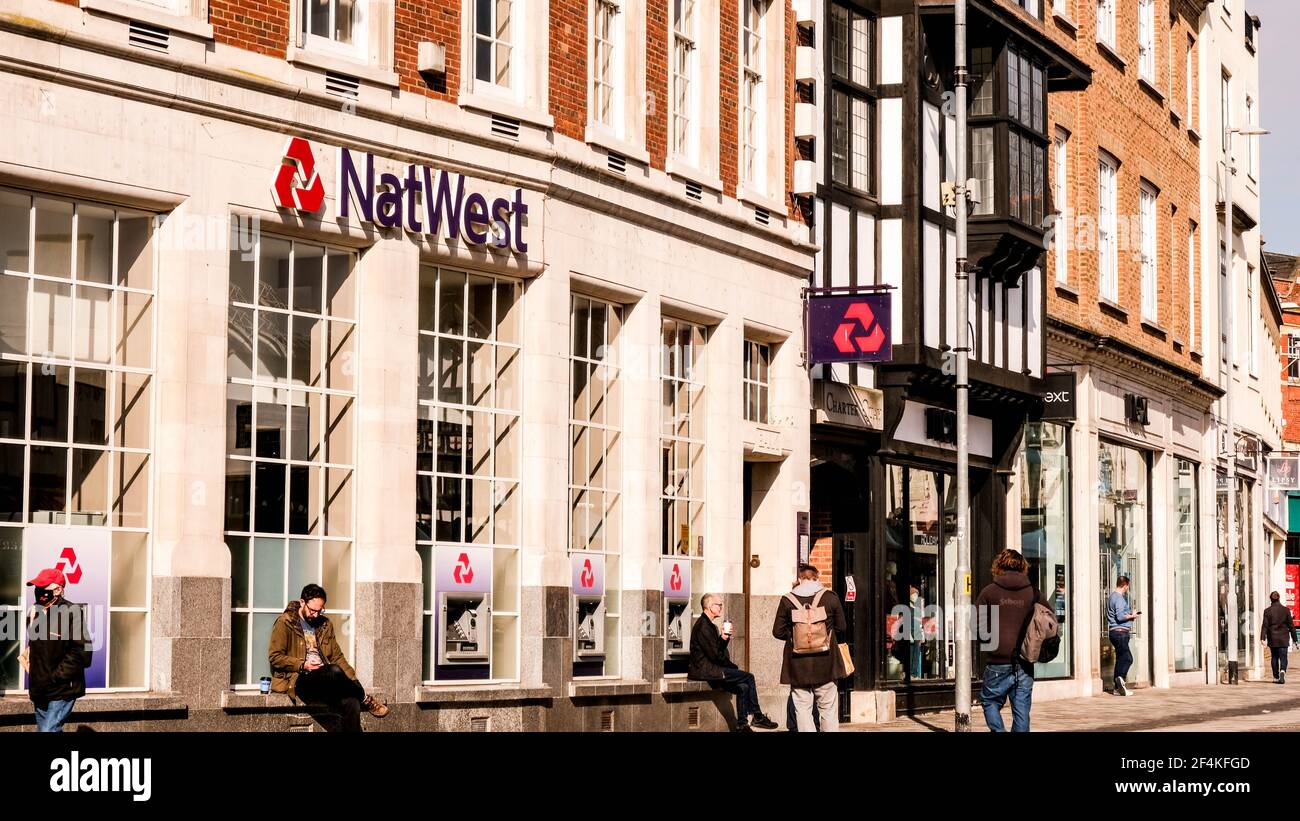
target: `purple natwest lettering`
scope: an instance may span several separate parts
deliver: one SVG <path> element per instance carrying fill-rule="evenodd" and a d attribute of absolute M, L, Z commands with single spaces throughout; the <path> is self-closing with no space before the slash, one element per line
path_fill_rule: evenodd
<path fill-rule="evenodd" d="M 348 218 L 355 204 L 358 219 L 387 228 L 400 228 L 408 232 L 441 237 L 448 240 L 463 239 L 471 245 L 490 245 L 522 254 L 529 250 L 523 235 L 523 221 L 528 212 L 520 187 L 514 190 L 513 199 L 497 198 L 490 201 L 480 192 L 466 193 L 464 176 L 450 172 L 435 170 L 425 166 L 407 165 L 404 178 L 390 173 L 382 173 L 376 178 L 373 155 L 364 153 L 363 166 L 358 169 L 358 157 L 345 148 L 339 148 L 336 199 L 341 217 Z"/>

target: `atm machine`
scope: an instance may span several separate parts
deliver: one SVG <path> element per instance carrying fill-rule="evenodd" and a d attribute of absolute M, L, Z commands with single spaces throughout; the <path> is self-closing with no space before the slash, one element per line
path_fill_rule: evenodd
<path fill-rule="evenodd" d="M 491 660 L 491 619 L 490 592 L 440 592 L 441 633 L 439 637 L 439 665 L 488 665 Z"/>

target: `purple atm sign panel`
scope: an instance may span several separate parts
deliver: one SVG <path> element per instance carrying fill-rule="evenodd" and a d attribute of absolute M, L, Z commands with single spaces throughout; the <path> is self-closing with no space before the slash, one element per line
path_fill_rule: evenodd
<path fill-rule="evenodd" d="M 884 362 L 892 360 L 891 311 L 891 293 L 883 292 L 851 295 L 810 295 L 806 300 L 805 323 L 809 364 L 856 362 Z"/>

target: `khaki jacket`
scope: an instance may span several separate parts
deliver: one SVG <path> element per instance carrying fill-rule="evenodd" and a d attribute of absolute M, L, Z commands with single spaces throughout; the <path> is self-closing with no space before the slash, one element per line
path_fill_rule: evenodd
<path fill-rule="evenodd" d="M 287 693 L 296 698 L 296 682 L 305 662 L 306 652 L 306 639 L 300 623 L 299 609 L 300 602 L 295 600 L 288 603 L 283 614 L 276 621 L 272 630 L 268 648 L 268 656 L 272 674 L 272 692 Z M 350 679 L 356 680 L 356 674 L 349 664 L 336 639 L 333 626 L 327 617 L 323 617 L 320 624 L 315 628 L 318 648 L 326 666 L 336 663 Z"/>

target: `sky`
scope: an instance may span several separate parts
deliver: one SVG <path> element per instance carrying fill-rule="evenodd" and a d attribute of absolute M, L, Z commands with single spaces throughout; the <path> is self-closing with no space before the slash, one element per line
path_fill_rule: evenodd
<path fill-rule="evenodd" d="M 1300 163 L 1295 153 L 1300 141 L 1300 0 L 1246 0 L 1246 9 L 1260 18 L 1260 124 L 1272 133 L 1261 137 L 1261 227 L 1268 251 L 1300 255 Z"/>

